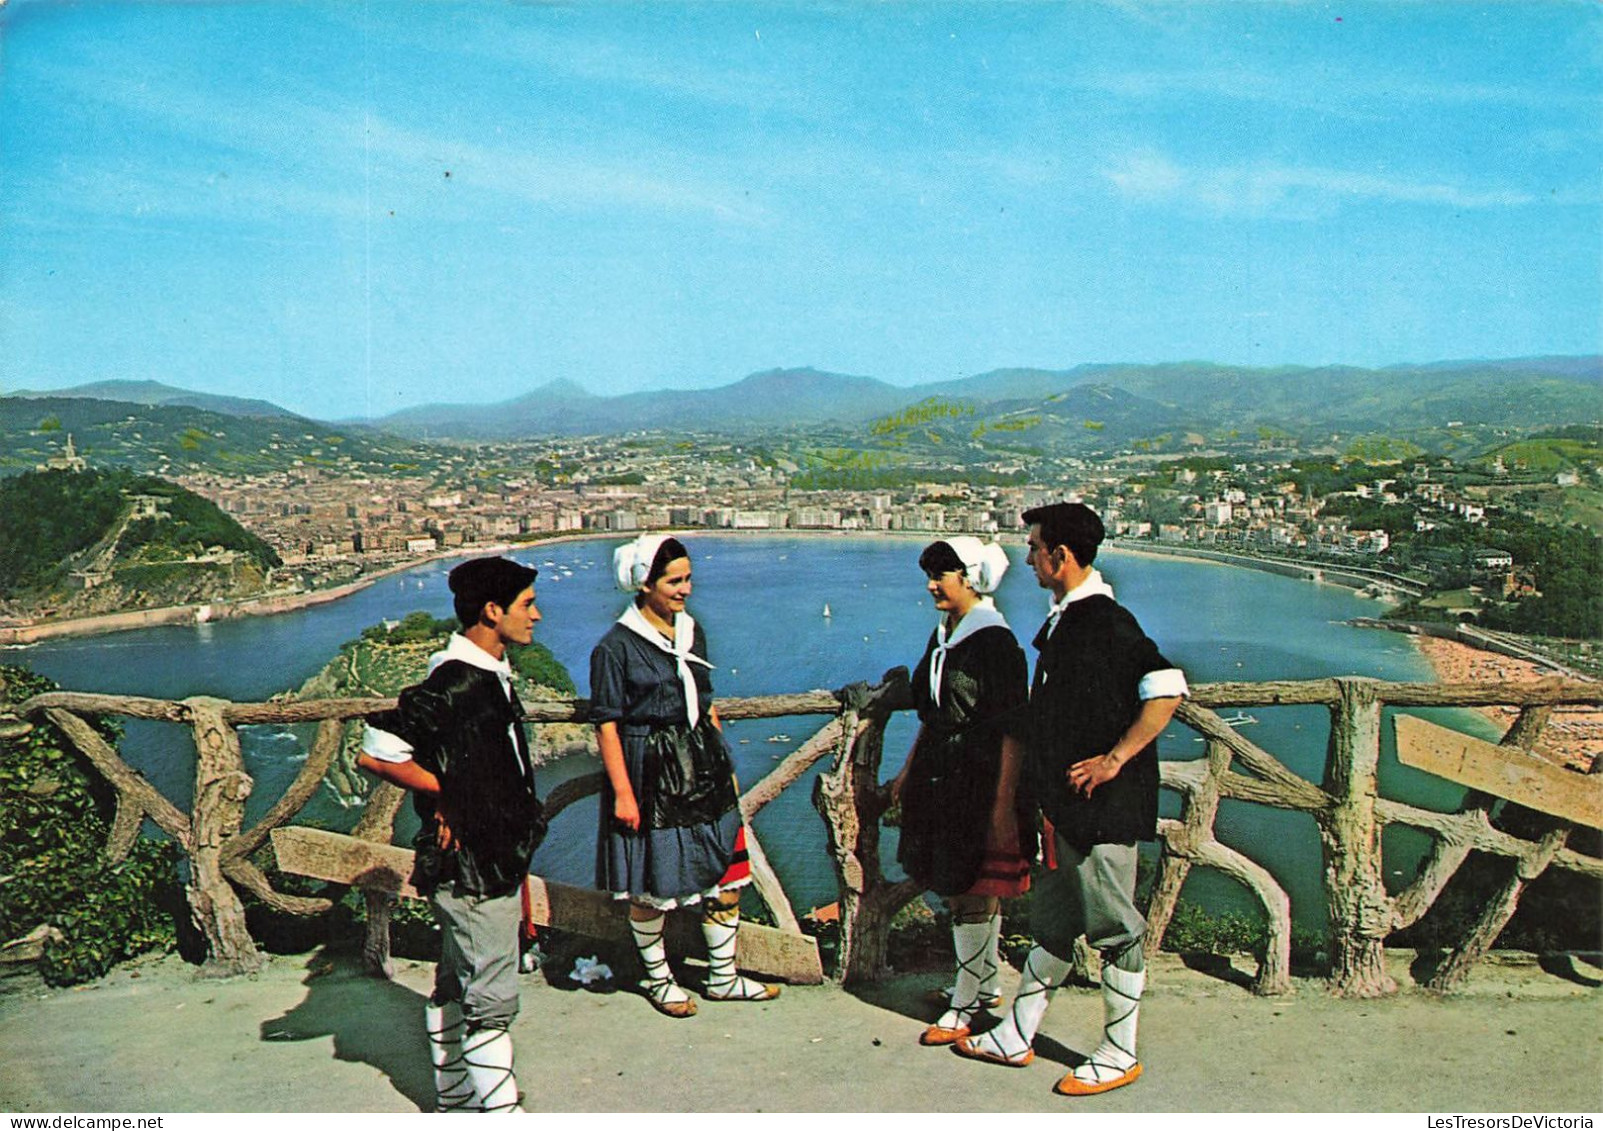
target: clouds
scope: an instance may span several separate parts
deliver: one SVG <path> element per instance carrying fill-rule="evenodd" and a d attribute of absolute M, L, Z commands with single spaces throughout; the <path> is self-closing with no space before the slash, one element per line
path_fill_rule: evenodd
<path fill-rule="evenodd" d="M 1185 166 L 1158 150 L 1139 150 L 1126 153 L 1104 165 L 1101 176 L 1125 199 L 1138 204 L 1201 209 L 1222 216 L 1316 219 L 1340 210 L 1375 205 L 1409 205 L 1460 210 L 1482 210 L 1516 208 L 1533 204 L 1539 198 L 1527 191 L 1485 188 L 1408 177 L 1306 165 Z"/>

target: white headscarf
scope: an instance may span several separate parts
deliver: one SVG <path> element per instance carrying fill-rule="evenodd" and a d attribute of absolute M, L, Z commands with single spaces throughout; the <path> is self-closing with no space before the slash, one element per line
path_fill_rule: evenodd
<path fill-rule="evenodd" d="M 1008 627 L 1005 619 L 988 596 L 982 596 L 949 634 L 945 617 L 941 619 L 936 630 L 936 644 L 931 656 L 930 675 L 930 692 L 932 701 L 939 706 L 947 653 L 968 637 L 981 629 L 994 626 Z M 1005 550 L 997 543 L 982 543 L 977 537 L 957 536 L 942 540 L 952 549 L 964 566 L 964 574 L 970 586 L 982 595 L 994 592 L 1009 565 Z"/>
<path fill-rule="evenodd" d="M 659 649 L 674 657 L 684 694 L 688 721 L 692 728 L 698 724 L 700 717 L 699 699 L 691 664 L 698 664 L 708 668 L 714 666 L 690 651 L 695 637 L 695 620 L 686 612 L 676 613 L 674 621 L 674 637 L 671 645 L 648 620 L 632 600 L 617 622 Z M 661 534 L 647 534 L 619 547 L 614 552 L 615 581 L 621 590 L 636 594 L 645 584 L 653 561 L 662 544 L 670 536 Z"/>
<path fill-rule="evenodd" d="M 982 595 L 994 592 L 1008 568 L 1009 562 L 1004 548 L 995 542 L 983 543 L 977 538 L 968 535 L 942 539 L 956 554 L 964 566 L 965 575 L 970 585 Z"/>
<path fill-rule="evenodd" d="M 619 590 L 633 594 L 644 586 L 654 559 L 662 544 L 670 536 L 666 534 L 643 534 L 632 541 L 619 546 L 614 553 L 615 581 Z"/>

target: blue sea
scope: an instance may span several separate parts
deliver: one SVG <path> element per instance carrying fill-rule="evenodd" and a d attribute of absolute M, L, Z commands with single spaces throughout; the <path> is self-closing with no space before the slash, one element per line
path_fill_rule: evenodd
<path fill-rule="evenodd" d="M 937 619 L 916 562 L 924 541 L 882 536 L 687 535 L 696 586 L 689 605 L 709 640 L 718 695 L 755 696 L 873 681 L 894 665 L 914 666 Z M 1097 563 L 1121 600 L 1193 683 L 1362 675 L 1391 680 L 1430 680 L 1430 669 L 1405 636 L 1348 626 L 1349 618 L 1378 615 L 1384 607 L 1347 589 L 1219 564 L 1105 551 Z M 282 615 L 51 642 L 0 652 L 0 662 L 25 663 L 68 689 L 177 698 L 201 694 L 253 702 L 299 686 L 365 627 L 418 610 L 451 616 L 447 561 L 390 577 L 335 603 Z M 589 652 L 627 601 L 613 586 L 610 555 L 617 540 L 585 540 L 539 545 L 513 555 L 539 569 L 537 633 L 586 692 Z M 1227 800 L 1219 813 L 1219 837 L 1267 866 L 1290 892 L 1297 921 L 1315 928 L 1324 921 L 1318 834 L 1310 817 Z M 763 811 L 755 826 L 798 911 L 837 898 L 808 777 Z M 1322 778 L 1329 721 L 1325 708 L 1254 708 L 1242 733 L 1315 783 Z M 124 755 L 187 811 L 194 757 L 186 729 L 165 724 L 129 722 Z M 305 731 L 256 726 L 245 731 L 246 766 L 258 781 L 248 809 L 256 816 L 281 794 L 305 757 Z M 741 783 L 748 788 L 826 721 L 822 716 L 729 723 Z M 557 819 L 534 870 L 570 882 L 591 882 L 597 803 L 590 799 Z M 1047 597 L 1023 562 L 1022 537 L 1008 545 L 1013 564 L 995 598 L 1026 649 L 1046 610 Z M 1398 765 L 1387 749 L 1381 783 L 1387 795 L 1435 809 L 1455 805 L 1463 791 Z M 1217 910 L 1250 907 L 1234 883 L 1197 868 L 1186 894 Z M 1424 839 L 1399 829 L 1385 843 L 1393 882 L 1410 873 Z M 904 712 L 888 728 L 883 776 L 895 774 L 913 735 L 913 719 Z M 338 827 L 354 819 L 329 793 L 316 798 L 299 818 Z M 1199 758 L 1203 745 L 1178 724 L 1161 741 L 1163 758 Z M 542 768 L 542 790 L 599 765 L 578 757 Z M 894 872 L 892 835 L 885 852 Z"/>

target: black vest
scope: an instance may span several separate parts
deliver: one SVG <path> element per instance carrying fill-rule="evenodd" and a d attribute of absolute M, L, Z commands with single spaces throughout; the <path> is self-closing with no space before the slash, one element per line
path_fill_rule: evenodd
<path fill-rule="evenodd" d="M 467 894 L 498 896 L 515 890 L 525 875 L 546 828 L 520 720 L 523 711 L 514 694 L 509 698 L 496 674 L 458 660 L 447 660 L 421 683 L 400 692 L 397 709 L 369 716 L 369 724 L 395 734 L 412 745 L 417 764 L 435 774 L 441 781 L 440 803 L 452 817 L 451 827 L 458 846 L 443 855 L 434 845 L 435 798 L 414 793 L 414 804 L 424 824 L 418 838 L 418 880 L 423 887 L 456 881 Z"/>
<path fill-rule="evenodd" d="M 1156 838 L 1158 775 L 1157 743 L 1151 743 L 1126 764 L 1115 778 L 1097 787 L 1089 798 L 1069 788 L 1065 774 L 1076 762 L 1108 753 L 1140 714 L 1139 684 L 1146 673 L 1171 667 L 1129 612 L 1105 595 L 1097 595 L 1068 604 L 1050 636 L 1044 626 L 1032 643 L 1039 651 L 1030 698 L 1026 739 L 1028 776 L 1042 810 L 1068 842 L 1083 851 L 1098 843 L 1132 843 Z"/>

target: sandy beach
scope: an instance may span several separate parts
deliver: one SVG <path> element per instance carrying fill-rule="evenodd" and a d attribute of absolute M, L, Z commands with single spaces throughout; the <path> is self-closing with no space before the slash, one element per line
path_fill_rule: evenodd
<path fill-rule="evenodd" d="M 1552 677 L 1553 673 L 1540 665 L 1476 648 L 1458 641 L 1420 635 L 1413 638 L 1442 683 L 1477 682 L 1529 682 Z M 1584 772 L 1589 771 L 1603 750 L 1603 711 L 1581 707 L 1557 707 L 1554 711 L 1535 750 L 1559 763 Z M 1486 707 L 1478 710 L 1505 731 L 1514 721 L 1518 713 L 1513 707 Z"/>

